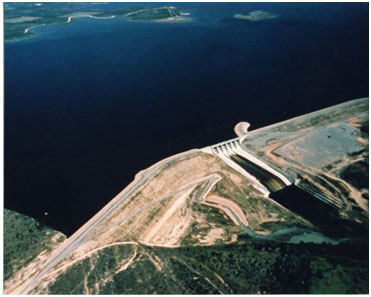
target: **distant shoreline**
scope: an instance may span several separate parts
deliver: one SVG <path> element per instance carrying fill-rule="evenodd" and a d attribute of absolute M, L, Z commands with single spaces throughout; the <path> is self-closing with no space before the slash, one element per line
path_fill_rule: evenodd
<path fill-rule="evenodd" d="M 24 30 L 24 34 L 26 34 L 32 29 L 39 27 L 45 26 L 45 24 L 42 24 L 38 25 L 29 27 Z"/>
<path fill-rule="evenodd" d="M 235 14 L 234 17 L 236 19 L 248 21 L 253 22 L 258 22 L 275 19 L 278 18 L 278 15 L 264 11 L 260 10 L 254 10 L 256 11 L 252 11 L 245 15 L 243 14 Z"/>
<path fill-rule="evenodd" d="M 193 19 L 191 18 L 187 18 L 179 16 L 180 17 L 173 17 L 160 19 L 150 20 L 135 20 L 128 18 L 126 19 L 132 22 L 137 22 L 154 23 L 184 23 L 193 21 Z"/>
<path fill-rule="evenodd" d="M 124 14 L 120 15 L 115 14 L 108 16 L 98 16 L 94 14 L 100 14 L 100 12 L 93 11 L 91 12 L 77 12 L 72 14 L 68 14 L 60 16 L 61 17 L 66 18 L 66 22 L 62 23 L 57 21 L 49 23 L 44 23 L 31 26 L 27 27 L 23 30 L 23 35 L 11 38 L 8 39 L 4 38 L 4 42 L 14 42 L 30 38 L 38 36 L 35 34 L 31 34 L 33 29 L 44 26 L 49 25 L 56 25 L 71 24 L 74 18 L 86 18 L 99 19 L 103 20 L 116 18 L 119 16 L 128 21 L 135 22 L 161 23 L 184 23 L 193 21 L 193 19 L 189 17 L 190 13 L 181 13 L 176 15 L 170 13 L 171 16 L 162 18 L 154 19 L 134 19 L 130 16 L 141 11 L 148 10 L 146 9 L 141 9 Z M 169 9 L 174 9 L 174 7 L 163 7 Z"/>
<path fill-rule="evenodd" d="M 83 18 L 85 17 L 97 19 L 111 19 L 116 17 L 116 15 L 114 15 L 106 17 L 100 17 L 92 15 L 79 15 L 73 16 L 75 15 L 70 15 L 70 17 L 69 15 L 66 23 L 71 23 L 72 19 L 75 18 Z"/>

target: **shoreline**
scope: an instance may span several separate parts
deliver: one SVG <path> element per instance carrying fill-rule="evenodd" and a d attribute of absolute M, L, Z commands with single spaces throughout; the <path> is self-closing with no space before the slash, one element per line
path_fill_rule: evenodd
<path fill-rule="evenodd" d="M 131 22 L 154 23 L 185 23 L 194 21 L 194 19 L 193 18 L 180 16 L 174 17 L 165 18 L 161 19 L 147 20 L 137 20 L 131 19 L 125 15 L 124 17 L 127 21 Z"/>
<path fill-rule="evenodd" d="M 15 42 L 23 40 L 34 37 L 36 36 L 30 36 L 29 33 L 32 33 L 31 30 L 48 25 L 61 25 L 57 23 L 51 23 L 47 24 L 43 23 L 38 25 L 32 26 L 25 28 L 23 32 L 24 34 L 26 34 L 21 37 L 9 39 L 5 39 L 4 37 L 4 43 L 11 42 Z M 112 19 L 117 17 L 117 15 L 107 16 L 100 17 L 92 15 L 79 15 L 75 16 L 71 15 L 70 16 L 69 15 L 65 24 L 69 24 L 72 23 L 72 19 L 75 18 L 81 18 L 86 17 L 96 19 Z"/>
<path fill-rule="evenodd" d="M 24 30 L 24 34 L 28 34 L 28 32 L 31 32 L 29 31 L 35 28 L 41 27 L 47 25 L 45 24 L 39 24 L 41 25 L 37 25 L 29 27 Z"/>
<path fill-rule="evenodd" d="M 133 20 L 129 18 L 130 13 L 122 16 L 126 21 L 135 22 L 159 23 L 183 23 L 192 22 L 194 18 L 186 17 L 190 14 L 182 14 L 179 16 L 166 18 L 162 19 L 148 20 Z M 6 39 L 4 37 L 4 43 L 11 42 L 15 42 L 23 40 L 37 36 L 31 36 L 31 30 L 41 27 L 49 25 L 62 25 L 59 23 L 50 23 L 46 24 L 44 23 L 37 25 L 28 27 L 23 30 L 24 35 L 16 38 Z M 66 22 L 64 24 L 72 24 L 72 19 L 77 18 L 88 18 L 104 20 L 111 19 L 118 17 L 117 15 L 107 16 L 97 16 L 90 14 L 84 15 L 69 15 Z"/>
<path fill-rule="evenodd" d="M 97 19 L 111 19 L 116 17 L 116 15 L 114 15 L 106 17 L 100 17 L 92 15 L 79 15 L 73 16 L 75 15 L 72 15 L 68 16 L 66 24 L 67 23 L 71 23 L 72 19 L 75 18 L 83 18 L 85 17 Z"/>

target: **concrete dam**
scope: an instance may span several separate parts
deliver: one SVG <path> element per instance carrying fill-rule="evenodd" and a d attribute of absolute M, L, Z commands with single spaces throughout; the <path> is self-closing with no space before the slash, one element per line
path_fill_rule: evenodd
<path fill-rule="evenodd" d="M 217 156 L 230 166 L 246 177 L 251 182 L 253 186 L 267 197 L 272 193 L 280 190 L 288 186 L 294 184 L 285 175 L 259 159 L 242 149 L 239 137 L 223 142 L 219 143 L 203 149 L 203 151 Z"/>
<path fill-rule="evenodd" d="M 295 186 L 305 191 L 309 194 L 330 206 L 340 209 L 346 209 L 346 203 L 338 197 L 325 193 L 314 187 L 304 179 L 297 180 L 295 177 L 288 176 L 277 169 L 257 158 L 242 148 L 240 138 L 238 137 L 201 149 L 204 152 L 215 155 L 221 159 L 227 164 L 246 177 L 256 189 L 262 193 L 266 198 L 272 193 L 280 191 L 289 186 Z"/>

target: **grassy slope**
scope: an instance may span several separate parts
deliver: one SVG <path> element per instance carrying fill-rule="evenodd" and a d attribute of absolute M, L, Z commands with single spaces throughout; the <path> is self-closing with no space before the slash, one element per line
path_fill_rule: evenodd
<path fill-rule="evenodd" d="M 139 246 L 135 260 L 125 271 L 117 272 L 122 266 L 134 253 L 135 246 L 115 246 L 100 251 L 91 257 L 81 261 L 71 267 L 51 285 L 49 293 L 56 294 L 65 294 L 69 293 L 78 294 L 90 293 L 109 294 L 205 294 L 232 293 L 236 294 L 263 293 L 368 293 L 368 248 L 366 244 L 345 244 L 338 246 L 307 244 L 288 244 L 247 239 L 238 244 L 203 247 L 186 247 L 171 249 Z M 226 282 L 224 284 L 214 272 Z M 158 263 L 157 267 L 154 262 Z"/>
<path fill-rule="evenodd" d="M 61 241 L 65 238 L 62 234 L 49 228 L 44 226 L 35 220 L 19 213 L 5 209 L 4 212 L 4 280 L 10 279 L 14 272 L 30 263 L 40 253 L 45 250 L 50 250 L 53 245 L 50 239 L 58 233 Z"/>

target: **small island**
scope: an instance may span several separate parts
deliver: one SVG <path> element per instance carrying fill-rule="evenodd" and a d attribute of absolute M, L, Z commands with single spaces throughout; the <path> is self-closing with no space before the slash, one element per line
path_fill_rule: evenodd
<path fill-rule="evenodd" d="M 267 12 L 266 11 L 256 10 L 257 11 L 253 11 L 246 15 L 240 14 L 236 14 L 235 13 L 234 18 L 242 20 L 245 20 L 253 22 L 258 22 L 267 20 L 274 19 L 278 18 L 278 15 Z"/>
<path fill-rule="evenodd" d="M 142 9 L 131 12 L 125 15 L 127 17 L 134 21 L 148 21 L 177 22 L 181 22 L 188 21 L 191 19 L 186 17 L 185 17 L 174 8 L 176 7 L 160 7 L 162 8 Z"/>

